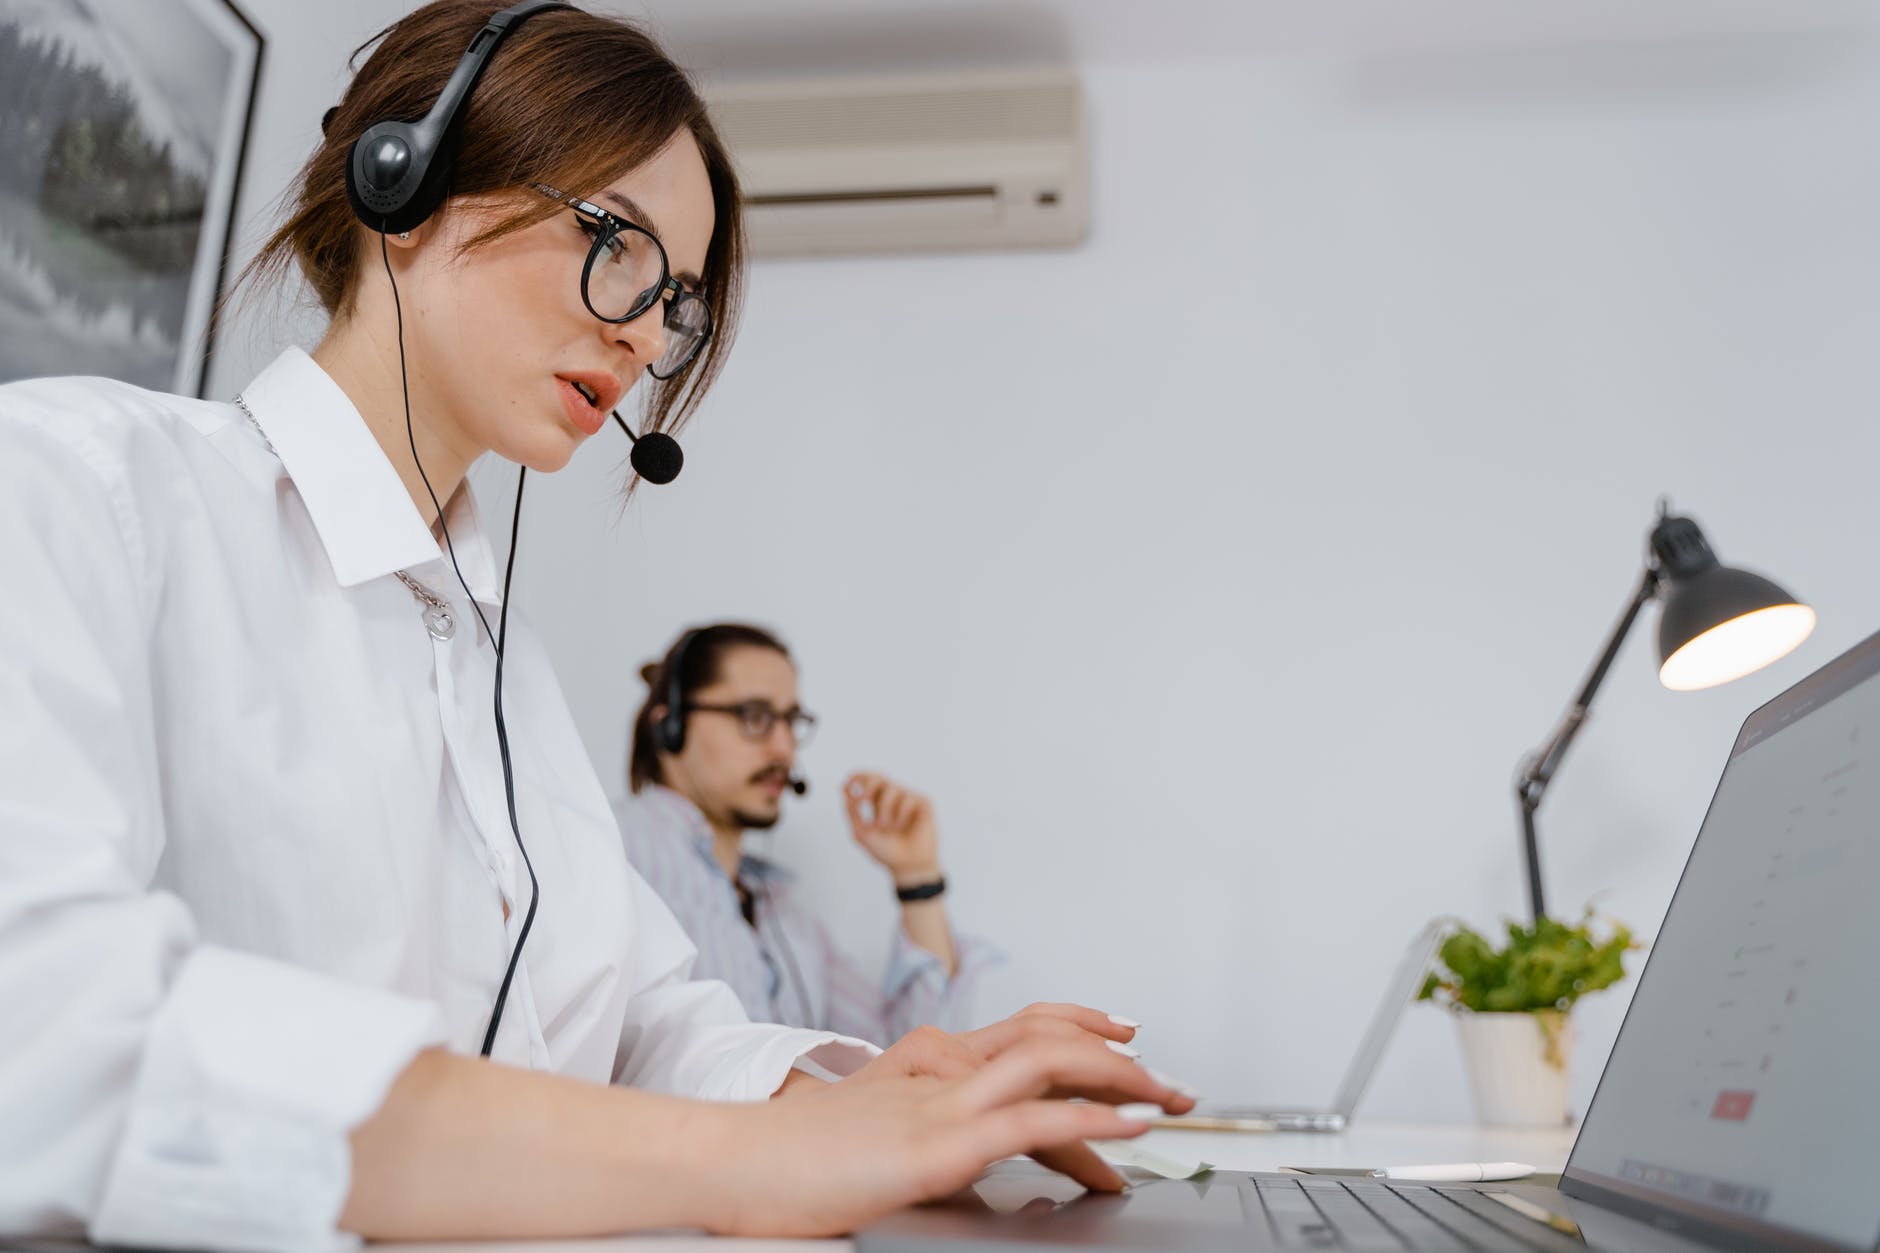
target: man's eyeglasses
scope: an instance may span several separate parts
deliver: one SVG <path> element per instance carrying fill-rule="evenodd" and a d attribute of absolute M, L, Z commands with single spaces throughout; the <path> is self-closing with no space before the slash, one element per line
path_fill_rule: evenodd
<path fill-rule="evenodd" d="M 714 330 L 709 306 L 700 294 L 688 291 L 670 276 L 668 259 L 662 244 L 650 231 L 613 215 L 593 203 L 542 184 L 532 184 L 535 191 L 569 206 L 592 241 L 582 275 L 582 300 L 593 315 L 604 322 L 619 324 L 637 319 L 663 300 L 664 349 L 659 359 L 647 367 L 654 378 L 665 380 L 674 377 L 695 360 Z"/>
<path fill-rule="evenodd" d="M 766 701 L 751 700 L 729 704 L 688 703 L 685 707 L 686 712 L 705 712 L 732 715 L 738 719 L 740 732 L 747 740 L 765 741 L 780 721 L 786 725 L 795 744 L 802 747 L 812 739 L 817 725 L 816 717 L 798 707 L 780 711 Z"/>

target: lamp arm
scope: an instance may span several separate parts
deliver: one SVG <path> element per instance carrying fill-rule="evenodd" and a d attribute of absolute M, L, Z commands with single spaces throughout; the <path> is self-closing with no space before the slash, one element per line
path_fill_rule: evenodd
<path fill-rule="evenodd" d="M 1573 702 L 1548 740 L 1532 753 L 1523 758 L 1515 788 L 1522 821 L 1523 847 L 1533 919 L 1537 922 L 1546 914 L 1539 864 L 1535 815 L 1565 754 L 1588 717 L 1590 705 L 1643 607 L 1656 595 L 1662 577 L 1656 565 L 1649 562 L 1638 587 L 1606 641 L 1603 650 L 1589 672 Z"/>

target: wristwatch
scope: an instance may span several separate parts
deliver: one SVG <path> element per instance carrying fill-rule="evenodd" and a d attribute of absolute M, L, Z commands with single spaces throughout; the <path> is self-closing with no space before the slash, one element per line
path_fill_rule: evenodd
<path fill-rule="evenodd" d="M 909 903 L 933 899 L 944 893 L 947 884 L 943 876 L 926 883 L 911 886 L 896 888 L 896 898 L 903 903 Z"/>

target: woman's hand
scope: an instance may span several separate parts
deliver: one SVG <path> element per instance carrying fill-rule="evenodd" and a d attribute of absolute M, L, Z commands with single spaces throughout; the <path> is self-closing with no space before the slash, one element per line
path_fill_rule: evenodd
<path fill-rule="evenodd" d="M 383 1240 L 537 1239 L 680 1227 L 746 1234 L 815 1235 L 841 1232 L 907 1204 L 957 1191 L 994 1160 L 1025 1152 L 1092 1189 L 1115 1190 L 1122 1182 L 1083 1141 L 1139 1135 L 1157 1108 L 1181 1113 L 1193 1105 L 1178 1088 L 1106 1044 L 1134 1034 L 1132 1027 L 1078 1006 L 1039 1005 L 983 1030 L 953 1037 L 932 1028 L 914 1032 L 849 1078 L 830 1086 L 796 1071 L 780 1085 L 780 1099 L 754 1105 L 696 1101 L 531 1072 L 433 1048 L 402 1070 L 380 1108 L 351 1132 L 352 1183 L 339 1224 L 348 1231 Z M 1126 1118 L 1114 1105 L 1147 1102 Z"/>
<path fill-rule="evenodd" d="M 1134 1063 L 1136 1052 L 1123 1043 L 1135 1030 L 1096 1010 L 1074 1005 L 1039 1003 L 986 1028 L 954 1036 L 929 1026 L 909 1033 L 837 1086 L 867 1085 L 879 1080 L 925 1078 L 963 1081 L 1008 1054 L 1050 1045 L 1058 1057 L 1078 1061 L 1090 1069 L 1076 1072 L 1103 1079 L 1047 1089 L 1043 1095 L 1055 1101 L 1077 1098 L 1113 1105 L 1148 1102 L 1174 1114 L 1193 1109 L 1192 1094 L 1152 1070 Z M 1036 1160 L 1094 1190 L 1115 1191 L 1122 1187 L 1121 1177 L 1084 1143 L 1072 1142 L 1027 1150 Z"/>
<path fill-rule="evenodd" d="M 726 1119 L 721 1142 L 730 1185 L 722 1190 L 724 1209 L 710 1229 L 728 1235 L 811 1236 L 841 1234 L 899 1207 L 958 1191 L 996 1160 L 1026 1152 L 1095 1190 L 1118 1191 L 1122 1181 L 1083 1141 L 1134 1137 L 1146 1129 L 1156 1106 L 1169 1110 L 1187 1100 L 1096 1039 L 1076 1039 L 1049 1027 L 1033 1035 L 1028 1025 L 987 1061 L 959 1039 L 937 1031 L 915 1032 L 852 1077 L 820 1089 L 806 1087 L 789 1099 L 748 1106 L 720 1106 Z M 1122 1110 L 1104 1102 L 1114 1096 L 1151 1105 Z M 1090 1095 L 1095 1103 L 1067 1101 L 1056 1094 Z"/>

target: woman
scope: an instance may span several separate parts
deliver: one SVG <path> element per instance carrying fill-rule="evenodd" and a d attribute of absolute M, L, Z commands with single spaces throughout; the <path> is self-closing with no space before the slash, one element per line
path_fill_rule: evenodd
<path fill-rule="evenodd" d="M 668 376 L 648 403 L 654 427 L 675 425 L 702 395 L 728 346 L 740 279 L 737 193 L 723 151 L 685 78 L 632 27 L 558 6 L 509 31 L 466 105 L 443 209 L 410 226 L 370 230 L 349 209 L 344 175 L 351 143 L 378 119 L 422 117 L 497 6 L 490 0 L 439 0 L 391 27 L 330 118 L 284 225 L 256 261 L 263 275 L 297 263 L 332 320 L 312 355 L 290 349 L 229 404 L 159 395 L 103 380 L 41 380 L 0 389 L 0 534 L 9 594 L 0 600 L 0 994 L 0 1229 L 144 1246 L 318 1248 L 351 1238 L 568 1235 L 675 1225 L 748 1233 L 823 1234 L 962 1183 L 993 1158 L 1027 1150 L 1096 1188 L 1119 1182 L 1079 1141 L 1141 1131 L 1144 1101 L 1181 1111 L 1187 1099 L 1108 1047 L 1133 1032 L 1093 1011 L 1047 1006 L 967 1036 L 913 1035 L 881 1055 L 839 1035 L 750 1025 L 722 985 L 685 981 L 692 951 L 622 857 L 609 810 L 538 643 L 509 622 L 464 471 L 486 451 L 538 472 L 559 469 L 649 366 Z M 615 309 L 591 273 L 658 262 L 650 306 Z M 698 336 L 701 303 L 718 331 Z"/>

